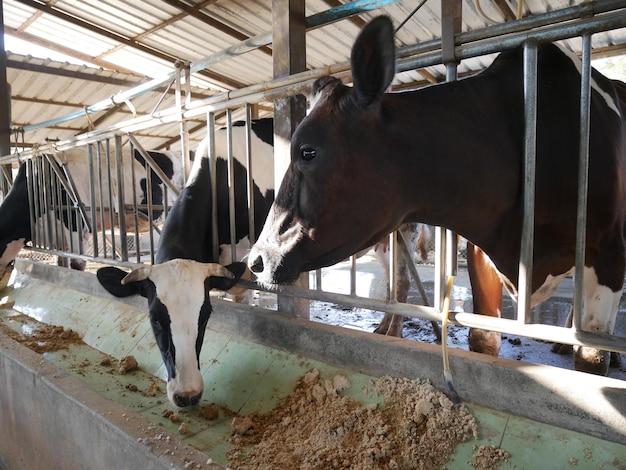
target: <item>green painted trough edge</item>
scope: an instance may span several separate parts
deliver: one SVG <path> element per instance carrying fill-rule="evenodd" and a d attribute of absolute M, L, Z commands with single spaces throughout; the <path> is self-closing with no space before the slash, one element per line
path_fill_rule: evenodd
<path fill-rule="evenodd" d="M 464 401 L 621 444 L 626 446 L 626 382 L 547 366 L 489 357 L 451 348 L 450 357 L 456 389 Z M 438 389 L 445 390 L 440 346 L 380 336 L 358 331 L 339 328 L 287 316 L 253 307 L 214 300 L 215 311 L 210 319 L 210 328 L 253 342 L 373 376 L 389 375 L 400 377 L 429 379 Z M 100 287 L 94 275 L 18 259 L 17 271 L 22 278 L 49 282 L 102 298 L 103 303 L 124 304 L 144 311 L 148 308 L 144 298 L 127 298 L 122 302 L 112 297 Z M 116 351 L 103 351 L 116 356 Z"/>
<path fill-rule="evenodd" d="M 139 415 L 95 392 L 84 383 L 4 334 L 0 332 L 0 469 L 47 469 L 164 469 L 183 468 L 187 462 L 191 462 L 192 468 L 225 469 L 223 465 L 207 463 L 207 455 L 178 440 L 176 436 L 154 425 Z M 149 439 L 150 435 L 159 439 Z"/>

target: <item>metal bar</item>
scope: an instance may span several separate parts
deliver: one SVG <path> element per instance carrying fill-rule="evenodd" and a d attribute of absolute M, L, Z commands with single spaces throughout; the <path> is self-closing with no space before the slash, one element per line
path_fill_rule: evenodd
<path fill-rule="evenodd" d="M 498 36 L 494 37 L 488 36 L 476 44 L 462 45 L 463 35 L 456 37 L 460 45 L 455 47 L 455 55 L 459 60 L 497 52 L 519 46 L 525 41 L 530 39 L 543 42 L 554 41 L 590 33 L 626 27 L 626 16 L 623 11 L 616 11 L 589 18 L 576 19 L 564 25 L 554 24 L 542 27 L 539 31 L 520 31 L 505 37 Z M 191 103 L 183 116 L 188 119 L 210 112 L 217 112 L 228 106 L 238 106 L 250 102 L 269 100 L 280 95 L 301 93 L 313 79 L 330 74 L 343 74 L 349 78 L 349 61 L 326 67 L 290 75 L 272 81 L 254 85 Z M 179 111 L 174 107 L 148 116 L 144 116 L 129 120 L 101 130 L 92 131 L 57 143 L 54 147 L 60 150 L 73 146 L 80 139 L 81 144 L 101 139 L 108 133 L 124 132 L 135 132 L 159 124 L 175 122 Z M 432 51 L 416 57 L 398 59 L 397 68 L 398 72 L 431 66 L 441 63 L 440 41 L 435 41 L 427 47 Z M 584 4 L 580 14 L 588 13 L 590 8 L 594 11 L 610 11 L 615 8 L 626 8 L 626 1 L 607 1 Z M 18 154 L 0 157 L 0 164 L 17 162 L 19 158 L 31 154 L 32 149 Z M 400 48 L 399 57 L 409 48 Z M 40 146 L 44 151 L 52 146 Z M 564 18 L 570 19 L 570 11 Z M 85 115 L 81 110 L 80 115 Z"/>
<path fill-rule="evenodd" d="M 626 26 L 626 16 L 622 10 L 597 17 L 578 19 L 564 25 L 553 25 L 542 27 L 535 31 L 523 31 L 504 36 L 490 37 L 474 43 L 456 46 L 456 53 L 459 60 L 499 52 L 517 47 L 527 41 L 552 42 L 586 34 L 591 34 L 596 32 L 622 28 Z M 397 72 L 418 69 L 439 63 L 440 54 L 436 51 L 427 53 L 415 58 L 400 59 L 397 64 Z"/>
<path fill-rule="evenodd" d="M 165 190 L 169 189 L 177 196 L 181 193 L 171 180 L 164 172 L 151 156 L 150 152 L 146 151 L 141 144 L 136 138 L 133 134 L 129 133 L 126 136 L 129 140 L 132 145 L 140 154 L 145 161 L 148 167 L 150 167 L 145 170 L 152 169 L 163 182 L 166 187 Z"/>
<path fill-rule="evenodd" d="M 134 150 L 131 143 L 129 153 L 130 177 L 132 193 L 132 209 L 134 228 L 136 263 L 141 263 L 141 255 L 139 247 L 139 233 L 138 228 L 139 222 L 137 201 L 138 201 L 137 195 Z M 146 162 L 146 197 L 148 204 L 148 219 L 151 220 L 152 210 L 152 185 L 151 176 L 152 172 Z M 127 240 L 127 232 L 120 232 L 120 236 Z M 151 258 L 152 263 L 155 261 Z"/>
<path fill-rule="evenodd" d="M 94 164 L 93 145 L 88 145 L 88 169 L 89 191 L 91 213 L 92 239 L 94 255 L 99 254 L 97 223 L 97 213 L 95 189 L 96 182 L 94 176 Z"/>
<path fill-rule="evenodd" d="M 115 234 L 114 232 L 115 228 L 114 203 L 113 194 L 113 182 L 111 169 L 112 165 L 110 143 L 110 139 L 106 139 L 105 144 L 105 148 L 107 168 L 107 184 L 109 199 L 108 205 L 111 240 L 111 245 L 112 259 L 115 260 L 117 256 Z"/>
<path fill-rule="evenodd" d="M 446 277 L 445 269 L 446 261 L 446 242 L 445 229 L 441 227 L 435 227 L 435 270 L 433 296 L 434 296 L 434 305 L 437 310 L 442 311 L 445 293 Z"/>
<path fill-rule="evenodd" d="M 389 253 L 389 290 L 388 295 L 389 301 L 393 303 L 397 303 L 397 287 L 398 277 L 397 273 L 398 265 L 398 259 L 397 252 L 398 254 L 396 235 L 397 231 L 393 231 L 388 235 Z"/>
<path fill-rule="evenodd" d="M 256 241 L 255 220 L 254 180 L 253 175 L 252 150 L 251 140 L 252 112 L 252 107 L 248 102 L 245 107 L 245 119 L 246 123 L 245 146 L 246 155 L 247 177 L 247 193 L 248 215 L 248 230 L 250 245 L 251 245 Z"/>
<path fill-rule="evenodd" d="M 115 155 L 115 161 L 117 172 L 118 206 L 118 215 L 119 229 L 120 233 L 125 234 L 127 233 L 127 229 L 125 215 L 125 200 L 124 177 L 123 163 L 122 140 L 121 135 L 116 135 L 114 147 Z M 128 261 L 128 245 L 126 237 L 124 236 L 120 238 L 120 243 L 121 257 L 123 261 Z"/>
<path fill-rule="evenodd" d="M 38 246 L 40 240 L 39 233 L 39 218 L 41 213 L 39 207 L 39 196 L 37 192 L 38 184 L 37 185 L 38 179 L 37 169 L 39 157 L 35 157 L 32 159 L 25 162 L 30 163 L 29 186 L 29 195 L 31 198 L 31 203 L 33 207 L 33 211 L 31 213 L 34 217 L 32 220 L 31 230 L 32 244 L 34 246 Z"/>
<path fill-rule="evenodd" d="M 237 240 L 236 236 L 235 197 L 235 176 L 234 165 L 232 125 L 232 112 L 229 108 L 226 113 L 227 158 L 228 180 L 228 196 L 229 218 L 230 243 L 231 255 L 231 262 L 236 261 L 236 248 Z"/>
<path fill-rule="evenodd" d="M 179 111 L 178 119 L 179 123 L 179 131 L 181 143 L 184 176 L 188 177 L 190 169 L 189 159 L 185 157 L 189 154 L 189 137 L 187 121 L 183 117 L 183 110 L 190 101 L 190 93 L 185 93 L 182 86 L 183 74 L 185 77 L 185 82 L 188 89 L 190 80 L 189 69 L 189 64 L 187 64 L 182 61 L 176 61 L 175 66 L 175 97 L 176 107 Z M 183 92 L 185 96 L 183 99 Z"/>
<path fill-rule="evenodd" d="M 591 55 L 591 36 L 586 34 L 582 38 L 582 59 L 581 82 L 580 115 L 579 158 L 578 192 L 576 238 L 575 288 L 573 295 L 573 326 L 575 330 L 582 330 L 584 272 L 585 260 L 587 209 L 589 154 L 590 122 L 591 84 L 591 67 L 590 63 Z"/>
<path fill-rule="evenodd" d="M 219 259 L 219 250 L 220 252 L 219 241 L 218 214 L 217 189 L 217 177 L 216 173 L 217 163 L 217 158 L 215 146 L 215 117 L 214 113 L 207 113 L 207 136 L 209 140 L 207 148 L 209 162 L 212 198 L 211 199 L 212 206 L 211 215 L 212 218 L 211 223 L 213 247 L 213 261 L 217 262 Z M 196 155 L 196 159 L 202 156 Z"/>
<path fill-rule="evenodd" d="M 415 268 L 415 263 L 407 242 L 402 232 L 398 230 L 398 243 L 400 251 L 405 258 L 411 274 L 419 292 L 422 299 L 423 305 L 430 306 L 430 303 L 427 294 L 416 267 Z"/>
<path fill-rule="evenodd" d="M 536 42 L 527 42 L 524 47 L 524 97 L 525 119 L 524 155 L 523 198 L 523 209 L 522 236 L 521 240 L 518 285 L 518 298 L 517 321 L 524 323 L 530 322 L 530 303 L 532 291 L 534 220 L 535 186 L 536 152 L 537 97 L 537 75 L 538 47 Z"/>
<path fill-rule="evenodd" d="M 102 236 L 102 247 L 103 255 L 106 259 L 107 255 L 106 230 L 105 228 L 106 222 L 106 215 L 104 210 L 105 206 L 104 201 L 103 174 L 102 148 L 100 144 L 96 144 L 96 156 L 98 179 L 98 195 L 100 222 L 101 226 L 99 230 Z M 99 251 L 94 248 L 93 256 L 99 256 Z M 92 211 L 96 210 L 92 207 Z M 94 230 L 94 232 L 98 232 L 98 230 Z"/>
<path fill-rule="evenodd" d="M 509 34 L 522 32 L 541 27 L 551 27 L 558 24 L 605 13 L 622 8 L 626 8 L 626 0 L 603 0 L 599 2 L 585 2 L 578 5 L 520 19 L 506 22 L 480 29 L 459 33 L 456 39 L 457 45 L 470 43 Z M 398 53 L 399 58 L 410 56 L 441 49 L 441 39 L 437 39 L 399 48 Z"/>
<path fill-rule="evenodd" d="M 583 332 L 576 332 L 571 329 L 556 326 L 537 324 L 522 324 L 517 321 L 462 312 L 450 312 L 450 321 L 457 325 L 531 337 L 544 341 L 571 344 L 585 344 L 592 347 L 626 353 L 626 338 L 597 333 Z M 239 281 L 239 285 L 254 289 L 263 290 L 282 295 L 339 304 L 350 305 L 354 307 L 386 312 L 411 318 L 419 318 L 432 321 L 441 321 L 441 314 L 433 307 L 399 303 L 394 303 L 380 300 L 300 288 L 293 286 L 280 286 L 275 289 L 267 289 L 254 283 L 246 281 Z"/>
<path fill-rule="evenodd" d="M 356 261 L 357 259 L 355 255 L 351 255 L 353 256 L 350 256 L 350 295 L 352 296 L 356 296 L 356 277 L 357 279 L 356 272 Z M 321 277 L 321 270 L 317 270 L 320 274 Z"/>
<path fill-rule="evenodd" d="M 78 118 L 84 117 L 84 115 L 106 110 L 110 108 L 167 84 L 176 79 L 176 71 L 162 77 L 158 77 L 147 82 L 115 95 L 85 108 L 51 120 L 22 127 L 25 132 L 52 126 Z M 314 29 L 350 16 L 399 2 L 403 0 L 355 0 L 354 2 L 311 16 L 309 29 Z M 253 37 L 215 53 L 210 56 L 192 63 L 189 67 L 190 72 L 194 73 L 203 70 L 216 63 L 238 56 L 269 44 L 273 41 L 271 31 Z"/>

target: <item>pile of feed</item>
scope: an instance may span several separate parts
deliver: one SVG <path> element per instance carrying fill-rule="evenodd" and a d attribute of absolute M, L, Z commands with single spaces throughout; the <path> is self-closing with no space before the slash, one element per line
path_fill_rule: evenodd
<path fill-rule="evenodd" d="M 21 315 L 11 316 L 11 320 L 22 325 L 21 332 L 8 327 L 7 325 L 1 324 L 0 328 L 5 334 L 32 350 L 40 354 L 48 352 L 52 352 L 68 348 L 72 344 L 82 344 L 82 339 L 78 333 L 72 330 L 59 326 L 44 324 L 37 324 L 33 327 L 33 323 L 28 316 Z"/>
<path fill-rule="evenodd" d="M 383 377 L 376 382 L 376 392 L 385 399 L 382 405 L 373 404 L 365 406 L 339 392 L 351 386 L 344 376 L 335 376 L 333 380 L 321 383 L 319 370 L 313 369 L 297 382 L 294 392 L 269 413 L 238 417 L 233 420 L 233 448 L 229 453 L 230 467 L 240 470 L 263 468 L 336 469 L 425 469 L 441 468 L 458 443 L 477 436 L 477 422 L 463 405 L 455 405 L 442 393 L 427 382 Z"/>

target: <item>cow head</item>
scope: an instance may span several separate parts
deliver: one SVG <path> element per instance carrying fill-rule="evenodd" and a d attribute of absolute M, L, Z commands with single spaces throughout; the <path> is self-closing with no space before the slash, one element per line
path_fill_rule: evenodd
<path fill-rule="evenodd" d="M 209 294 L 211 289 L 228 290 L 236 283 L 245 270 L 245 263 L 234 263 L 226 267 L 213 263 L 202 263 L 190 260 L 175 259 L 161 264 L 150 266 L 142 266 L 129 273 L 114 267 L 101 268 L 97 273 L 98 280 L 110 293 L 118 297 L 125 297 L 138 294 L 148 298 L 150 323 L 168 373 L 167 392 L 169 400 L 174 404 L 181 407 L 196 405 L 201 398 L 204 387 L 199 364 L 199 357 L 204 337 L 205 329 L 212 310 Z"/>
<path fill-rule="evenodd" d="M 291 144 L 291 161 L 264 227 L 248 258 L 250 267 L 261 284 L 290 283 L 302 272 L 331 265 L 377 242 L 400 225 L 406 215 L 385 191 L 378 190 L 381 184 L 390 184 L 397 180 L 386 166 L 393 167 L 394 153 L 399 153 L 393 144 L 394 134 L 389 132 L 383 98 L 395 73 L 395 51 L 392 22 L 386 17 L 379 17 L 368 24 L 355 41 L 351 57 L 354 87 L 345 86 L 335 77 L 322 77 L 315 82 L 313 91 L 317 98 L 315 106 L 295 131 Z"/>

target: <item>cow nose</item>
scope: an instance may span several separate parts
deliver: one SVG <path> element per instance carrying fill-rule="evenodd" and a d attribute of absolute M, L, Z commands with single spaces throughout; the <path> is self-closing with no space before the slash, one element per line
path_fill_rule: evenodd
<path fill-rule="evenodd" d="M 174 394 L 173 398 L 176 405 L 180 407 L 185 407 L 194 406 L 198 404 L 201 398 L 202 393 L 191 396 L 178 394 Z"/>
<path fill-rule="evenodd" d="M 255 262 L 251 263 L 249 267 L 251 271 L 255 273 L 259 273 L 263 272 L 264 268 L 263 260 L 261 256 L 260 255 L 253 261 Z"/>

